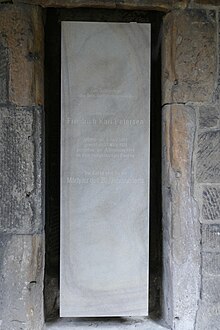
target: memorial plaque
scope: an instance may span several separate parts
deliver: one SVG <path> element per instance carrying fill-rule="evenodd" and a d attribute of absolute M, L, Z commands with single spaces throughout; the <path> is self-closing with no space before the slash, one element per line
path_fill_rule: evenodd
<path fill-rule="evenodd" d="M 61 147 L 61 257 L 60 290 L 60 316 L 65 317 L 104 316 L 143 316 L 148 314 L 148 250 L 149 232 L 148 228 L 149 214 L 149 165 L 150 67 L 150 24 L 123 23 L 62 22 L 62 84 Z"/>

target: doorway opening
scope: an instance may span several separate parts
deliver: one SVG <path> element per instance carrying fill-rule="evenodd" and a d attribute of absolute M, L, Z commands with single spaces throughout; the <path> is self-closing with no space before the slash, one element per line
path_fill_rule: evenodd
<path fill-rule="evenodd" d="M 151 114 L 150 173 L 150 230 L 149 234 L 150 238 L 149 293 L 149 313 L 151 318 L 159 318 L 161 313 L 162 277 L 162 235 L 161 212 L 161 57 L 160 50 L 162 13 L 147 11 L 140 11 L 81 8 L 79 9 L 47 9 L 46 14 L 45 37 L 45 103 L 46 171 L 46 223 L 45 227 L 46 237 L 45 282 L 45 290 L 44 294 L 45 300 L 45 315 L 46 321 L 53 320 L 59 318 L 59 275 L 60 253 L 60 116 L 61 108 L 60 104 L 61 92 L 60 84 L 61 80 L 61 21 L 85 21 L 108 22 L 128 22 L 151 23 Z"/>

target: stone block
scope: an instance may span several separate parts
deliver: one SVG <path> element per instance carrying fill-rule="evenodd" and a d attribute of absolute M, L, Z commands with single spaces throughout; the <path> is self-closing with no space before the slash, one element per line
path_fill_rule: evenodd
<path fill-rule="evenodd" d="M 220 130 L 216 130 L 214 131 L 210 131 L 199 134 L 198 139 L 197 164 L 196 176 L 199 183 L 220 183 Z"/>
<path fill-rule="evenodd" d="M 164 19 L 162 57 L 163 61 L 162 66 L 162 84 L 163 88 L 162 103 L 186 102 L 190 101 L 195 102 L 202 102 L 211 100 L 215 89 L 217 78 L 217 28 L 215 11 L 197 10 L 193 10 L 177 11 L 173 11 L 166 15 Z"/>
<path fill-rule="evenodd" d="M 218 304 L 220 301 L 220 277 L 204 276 L 202 278 L 202 294 L 201 298 L 204 304 Z"/>
<path fill-rule="evenodd" d="M 215 220 L 220 219 L 220 186 L 207 186 L 209 187 L 205 187 L 203 191 L 203 200 L 202 213 L 203 219 L 210 220 Z"/>
<path fill-rule="evenodd" d="M 200 261 L 200 227 L 197 210 L 197 206 L 192 194 L 193 190 L 193 180 L 192 173 L 194 142 L 196 127 L 195 109 L 191 107 L 182 105 L 168 105 L 163 108 L 163 156 L 162 161 L 163 171 L 162 176 L 163 180 L 162 184 L 163 190 L 163 231 L 164 235 L 163 239 L 164 281 L 164 304 L 166 308 L 165 313 L 165 320 L 171 327 L 180 330 L 189 330 L 193 329 L 197 310 L 197 302 L 199 298 L 200 274 L 199 275 Z"/>
<path fill-rule="evenodd" d="M 206 276 L 209 275 L 214 276 L 212 275 L 219 276 L 220 274 L 220 252 L 203 252 L 202 255 L 202 274 Z"/>
<path fill-rule="evenodd" d="M 41 232 L 43 228 L 42 213 L 42 200 L 43 196 L 42 185 L 42 152 L 41 148 L 42 120 L 42 109 L 38 107 L 22 108 L 17 108 L 13 107 L 7 108 L 0 109 L 0 159 L 1 166 L 0 191 L 1 200 L 0 207 L 0 232 L 23 234 L 37 233 Z"/>
<path fill-rule="evenodd" d="M 9 86 L 8 87 L 8 99 L 10 102 L 20 106 L 39 105 L 43 105 L 43 69 L 44 65 L 43 50 L 43 26 L 42 13 L 40 8 L 36 6 L 20 5 L 1 5 L 0 10 L 0 41 L 1 47 L 4 47 L 9 56 L 8 71 Z"/>
<path fill-rule="evenodd" d="M 43 261 L 44 257 L 43 248 L 43 236 L 39 235 L 32 236 L 30 235 L 4 235 L 0 234 L 0 249 L 2 258 L 0 260 L 0 328 L 6 330 L 42 330 L 43 326 Z"/>
<path fill-rule="evenodd" d="M 210 330 L 219 329 L 220 319 L 220 277 L 214 276 L 202 276 L 201 296 L 201 300 L 199 306 L 197 317 L 195 330 Z"/>
<path fill-rule="evenodd" d="M 201 106 L 199 110 L 199 126 L 201 129 L 206 128 L 213 128 L 217 127 L 219 123 L 220 115 L 219 107 L 213 106 Z"/>
<path fill-rule="evenodd" d="M 220 319 L 220 276 L 202 276 L 201 296 L 201 300 L 199 304 L 198 314 L 197 315 L 196 325 L 195 330 L 210 330 L 219 329 Z"/>
<path fill-rule="evenodd" d="M 202 226 L 202 247 L 203 251 L 210 252 L 215 251 L 220 252 L 220 224 L 212 224 L 208 225 L 204 224 Z"/>
<path fill-rule="evenodd" d="M 216 304 L 201 303 L 199 307 L 197 315 L 197 319 L 195 323 L 195 330 L 219 330 L 220 318 L 220 304 L 219 302 Z"/>

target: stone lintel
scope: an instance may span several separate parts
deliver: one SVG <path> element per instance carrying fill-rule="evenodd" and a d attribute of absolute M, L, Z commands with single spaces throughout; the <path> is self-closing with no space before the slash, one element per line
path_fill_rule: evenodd
<path fill-rule="evenodd" d="M 173 1 L 169 0 L 114 0 L 14 0 L 13 3 L 26 3 L 34 5 L 39 5 L 43 7 L 49 7 L 72 8 L 86 7 L 101 8 L 112 8 L 125 9 L 148 10 L 154 10 L 167 12 L 173 8 L 186 8 L 188 1 L 184 0 L 180 1 L 180 0 Z"/>

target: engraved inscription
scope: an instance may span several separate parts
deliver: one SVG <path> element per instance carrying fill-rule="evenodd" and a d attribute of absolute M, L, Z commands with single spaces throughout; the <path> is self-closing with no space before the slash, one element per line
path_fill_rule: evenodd
<path fill-rule="evenodd" d="M 78 158 L 84 158 L 88 157 L 95 158 L 112 158 L 116 159 L 120 158 L 120 159 L 124 158 L 128 159 L 130 158 L 134 158 L 134 152 L 135 152 L 134 148 L 129 148 L 127 138 L 116 139 L 114 138 L 99 139 L 93 138 L 85 138 L 85 139 L 81 141 L 77 141 L 76 156 Z"/>
<path fill-rule="evenodd" d="M 67 124 L 74 125 L 116 125 L 114 126 L 122 125 L 131 126 L 142 125 L 144 124 L 144 120 L 142 119 L 110 119 L 100 118 L 84 119 L 86 118 L 79 119 L 75 119 L 67 118 Z"/>
<path fill-rule="evenodd" d="M 149 198 L 149 133 L 150 95 L 149 84 L 150 74 L 149 70 L 150 58 L 150 28 L 148 24 L 125 23 L 96 23 L 62 22 L 62 72 L 61 153 L 61 236 L 60 313 L 61 317 L 112 316 L 144 316 L 148 314 L 148 252 L 149 238 L 148 234 Z"/>
<path fill-rule="evenodd" d="M 72 184 L 144 184 L 145 182 L 143 178 L 122 178 L 102 176 L 92 177 L 84 176 L 86 177 L 80 176 L 82 177 L 67 177 L 66 179 L 67 183 Z"/>

